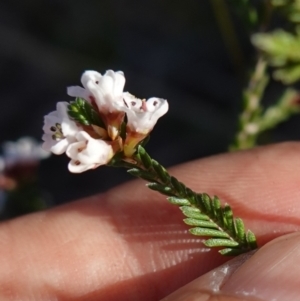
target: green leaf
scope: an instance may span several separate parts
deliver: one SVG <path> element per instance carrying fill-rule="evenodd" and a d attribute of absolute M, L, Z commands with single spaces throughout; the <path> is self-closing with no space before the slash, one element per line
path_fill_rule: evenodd
<path fill-rule="evenodd" d="M 81 124 L 86 125 L 90 125 L 89 121 L 81 114 L 77 112 L 73 111 L 69 111 L 68 114 L 70 117 Z"/>
<path fill-rule="evenodd" d="M 152 162 L 151 158 L 145 150 L 140 144 L 138 148 L 138 153 L 142 162 L 144 166 L 147 170 L 151 168 L 152 166 Z"/>
<path fill-rule="evenodd" d="M 205 228 L 197 227 L 189 229 L 189 232 L 193 234 L 193 235 L 202 236 L 220 237 L 225 238 L 229 238 L 229 235 L 225 232 L 224 232 L 217 230 Z M 232 246 L 234 245 L 229 245 L 225 244 L 222 246 Z M 226 241 L 225 239 L 224 241 Z M 238 243 L 237 244 L 238 246 Z"/>
<path fill-rule="evenodd" d="M 171 203 L 175 205 L 182 206 L 189 206 L 190 204 L 189 200 L 182 198 L 180 198 L 172 196 L 170 197 L 168 197 L 167 200 Z"/>
<path fill-rule="evenodd" d="M 228 229 L 229 229 L 232 234 L 235 234 L 235 228 L 234 224 L 233 213 L 231 207 L 227 204 L 226 203 L 223 209 L 223 219 L 224 225 L 226 225 Z"/>
<path fill-rule="evenodd" d="M 223 225 L 223 214 L 221 206 L 221 203 L 219 199 L 217 198 L 219 197 L 214 196 L 213 199 L 212 203 L 213 205 L 213 210 L 215 218 Z"/>
<path fill-rule="evenodd" d="M 300 62 L 300 55 L 299 51 L 300 43 L 300 38 L 299 34 L 293 34 L 283 30 L 279 29 L 274 31 L 271 33 L 258 33 L 252 36 L 252 43 L 259 49 L 264 52 L 270 62 L 274 66 L 284 66 L 288 62 Z"/>
<path fill-rule="evenodd" d="M 288 85 L 292 84 L 296 82 L 300 79 L 300 64 L 296 64 L 298 65 L 287 65 L 286 67 L 278 69 L 273 72 L 273 78 L 280 81 L 286 85 Z M 300 52 L 300 47 L 299 50 Z"/>
<path fill-rule="evenodd" d="M 186 217 L 194 218 L 200 220 L 209 220 L 209 217 L 206 215 L 201 213 L 201 211 L 197 208 L 189 206 L 183 206 L 179 208 Z"/>
<path fill-rule="evenodd" d="M 235 241 L 230 240 L 228 239 L 224 239 L 212 238 L 205 241 L 204 244 L 209 247 L 236 247 L 240 244 Z"/>
<path fill-rule="evenodd" d="M 300 26 L 295 33 L 291 33 L 283 30 L 276 30 L 271 33 L 259 33 L 252 36 L 252 41 L 255 46 L 263 52 L 270 65 L 275 67 L 279 67 L 279 69 L 276 68 L 273 73 L 273 77 L 278 80 L 282 81 L 284 84 L 288 85 L 300 80 Z M 298 3 L 298 8 L 297 19 L 300 15 L 300 6 Z"/>
<path fill-rule="evenodd" d="M 187 225 L 196 226 L 207 228 L 211 228 L 218 229 L 218 225 L 211 221 L 200 220 L 192 218 L 187 218 L 183 220 Z"/>
<path fill-rule="evenodd" d="M 211 200 L 208 194 L 204 193 L 201 195 L 201 199 L 204 207 L 207 212 L 211 212 L 212 211 L 211 204 Z"/>
<path fill-rule="evenodd" d="M 185 194 L 185 186 L 174 177 L 172 176 L 171 175 L 170 180 L 172 185 L 176 191 L 176 192 L 182 196 L 185 196 L 186 192 Z"/>
<path fill-rule="evenodd" d="M 187 187 L 185 187 L 185 193 L 186 197 L 190 200 L 191 203 L 195 205 L 197 201 L 196 200 L 196 193 L 189 188 Z"/>
<path fill-rule="evenodd" d="M 236 256 L 241 254 L 245 252 L 244 251 L 240 249 L 236 248 L 225 248 L 223 249 L 222 249 L 218 251 L 221 255 L 230 256 Z"/>
<path fill-rule="evenodd" d="M 235 219 L 235 223 L 237 234 L 238 237 L 241 242 L 244 243 L 246 242 L 245 230 L 243 221 L 241 220 L 243 219 L 237 218 Z"/>
<path fill-rule="evenodd" d="M 248 229 L 246 236 L 247 241 L 249 246 L 250 246 L 251 249 L 256 249 L 257 247 L 257 243 L 256 238 L 253 232 L 249 230 Z"/>
<path fill-rule="evenodd" d="M 152 166 L 154 170 L 159 178 L 164 184 L 168 184 L 170 181 L 170 177 L 168 173 L 164 167 L 162 166 L 156 161 L 152 159 Z"/>
<path fill-rule="evenodd" d="M 76 98 L 75 101 L 70 102 L 68 106 L 68 114 L 71 118 L 80 123 L 84 125 L 96 125 L 100 127 L 105 128 L 105 125 L 101 118 L 99 114 L 96 110 L 90 103 L 85 100 L 81 98 Z"/>
<path fill-rule="evenodd" d="M 154 180 L 152 174 L 149 173 L 149 172 L 141 170 L 137 168 L 134 168 L 127 170 L 128 173 L 136 177 L 138 177 L 150 182 Z"/>
<path fill-rule="evenodd" d="M 157 191 L 165 195 L 169 196 L 173 196 L 174 192 L 173 194 L 172 188 L 170 188 L 170 187 L 155 183 L 148 183 L 147 186 L 148 187 L 151 189 L 155 191 Z"/>

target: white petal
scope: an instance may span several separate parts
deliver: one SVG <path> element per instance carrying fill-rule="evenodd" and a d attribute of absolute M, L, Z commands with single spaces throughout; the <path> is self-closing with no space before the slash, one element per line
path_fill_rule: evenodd
<path fill-rule="evenodd" d="M 98 166 L 94 164 L 90 165 L 78 164 L 78 162 L 73 160 L 71 160 L 68 165 L 68 168 L 70 172 L 75 173 L 81 173 L 87 170 L 96 168 Z"/>
<path fill-rule="evenodd" d="M 146 107 L 148 112 L 155 112 L 153 111 L 159 112 L 160 116 L 164 115 L 168 110 L 168 103 L 165 99 L 155 98 L 157 97 L 153 97 L 149 99 L 148 99 L 146 103 Z"/>
<path fill-rule="evenodd" d="M 66 151 L 68 145 L 76 140 L 75 136 L 77 132 L 81 129 L 75 122 L 70 119 L 68 115 L 67 110 L 68 102 L 58 102 L 56 106 L 57 110 L 52 112 L 46 116 L 45 115 L 43 129 L 45 133 L 42 138 L 44 142 L 42 146 L 44 150 L 53 152 L 55 154 L 61 154 Z M 53 134 L 58 135 L 57 139 L 53 139 Z M 61 125 L 61 133 L 59 130 L 57 124 Z M 57 129 L 53 131 L 51 129 L 53 127 Z"/>
<path fill-rule="evenodd" d="M 90 92 L 85 89 L 79 86 L 69 86 L 71 87 L 67 87 L 67 94 L 72 97 L 77 97 L 82 98 L 88 101 L 90 101 Z"/>
<path fill-rule="evenodd" d="M 100 79 L 98 86 L 98 89 L 99 91 L 102 95 L 104 97 L 108 94 L 114 95 L 113 94 L 114 81 L 113 77 L 105 75 Z"/>
<path fill-rule="evenodd" d="M 64 136 L 68 137 L 69 136 L 75 136 L 75 134 L 82 128 L 79 128 L 75 122 L 69 119 L 64 119 L 61 123 L 62 131 L 64 135 Z"/>
<path fill-rule="evenodd" d="M 131 128 L 131 130 L 136 132 L 145 134 L 151 131 L 155 125 L 158 119 L 165 114 L 168 110 L 168 103 L 166 100 L 157 98 L 150 98 L 147 102 L 142 104 L 142 110 L 140 111 L 134 110 L 136 109 L 128 108 L 124 109 L 127 114 L 128 121 L 127 125 Z"/>
<path fill-rule="evenodd" d="M 107 70 L 103 77 L 99 72 L 88 70 L 83 73 L 81 80 L 82 84 L 85 89 L 81 88 L 77 86 L 68 88 L 68 93 L 70 96 L 81 97 L 89 101 L 92 95 L 93 96 L 97 105 L 99 110 L 103 113 L 119 111 L 117 106 L 123 107 L 124 105 L 122 97 L 123 90 L 125 83 L 125 78 L 123 72 L 119 71 L 115 72 L 111 70 Z"/>
<path fill-rule="evenodd" d="M 78 142 L 73 142 L 73 143 L 69 145 L 66 151 L 66 155 L 71 158 L 74 159 L 76 159 L 78 154 L 78 150 L 82 148 L 85 148 L 86 145 L 84 141 L 76 141 Z"/>
<path fill-rule="evenodd" d="M 124 88 L 125 82 L 124 72 L 120 71 L 115 72 L 111 70 L 108 70 L 105 74 L 104 76 L 108 76 L 112 78 L 113 80 L 113 91 L 112 91 L 115 96 L 120 96 L 122 93 Z"/>
<path fill-rule="evenodd" d="M 50 134 L 52 133 L 53 135 L 53 133 L 50 129 L 52 125 L 53 127 L 56 123 L 60 123 L 62 119 L 63 118 L 58 118 L 57 113 L 57 111 L 54 111 L 45 116 L 44 119 L 43 131 L 46 133 Z"/>
<path fill-rule="evenodd" d="M 90 70 L 86 70 L 82 75 L 81 80 L 82 84 L 86 89 L 88 88 L 87 83 L 91 81 L 95 83 L 101 79 L 102 75 L 98 72 Z"/>
<path fill-rule="evenodd" d="M 142 111 L 141 110 L 142 104 L 142 100 L 127 92 L 124 92 L 122 95 L 127 107 L 131 110 L 138 112 Z"/>
<path fill-rule="evenodd" d="M 57 155 L 63 154 L 66 150 L 69 144 L 69 141 L 67 139 L 63 139 L 59 141 L 54 144 L 50 149 L 51 152 Z"/>
<path fill-rule="evenodd" d="M 71 159 L 69 166 L 69 170 L 72 172 L 80 172 L 105 164 L 109 162 L 113 155 L 113 150 L 111 145 L 106 142 L 102 140 L 93 138 L 87 133 L 83 131 L 79 131 L 76 135 L 78 142 L 70 144 L 67 149 L 66 153 Z"/>
<path fill-rule="evenodd" d="M 60 117 L 61 117 L 61 121 L 59 122 L 61 125 L 63 134 L 65 137 L 69 136 L 73 136 L 79 131 L 80 127 L 78 127 L 76 123 L 72 120 L 70 118 L 68 114 L 67 109 L 69 104 L 66 102 L 59 102 L 57 105 L 57 111 Z"/>
<path fill-rule="evenodd" d="M 69 103 L 67 102 L 58 102 L 56 108 L 57 112 L 57 116 L 61 118 L 67 118 L 69 119 L 68 113 L 67 112 Z"/>

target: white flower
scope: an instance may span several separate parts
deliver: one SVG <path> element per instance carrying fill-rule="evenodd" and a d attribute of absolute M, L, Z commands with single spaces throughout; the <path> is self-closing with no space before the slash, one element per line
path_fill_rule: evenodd
<path fill-rule="evenodd" d="M 85 71 L 81 77 L 81 81 L 84 88 L 78 86 L 68 87 L 67 91 L 68 95 L 75 97 L 80 97 L 85 99 L 89 101 L 94 101 L 98 108 L 101 113 L 112 113 L 118 111 L 116 105 L 120 106 L 124 106 L 122 95 L 125 82 L 125 78 L 123 72 L 119 71 L 115 72 L 111 70 L 109 70 L 103 75 L 95 71 Z"/>
<path fill-rule="evenodd" d="M 50 154 L 41 148 L 41 144 L 34 139 L 30 137 L 22 137 L 15 142 L 9 141 L 3 143 L 3 162 L 5 162 L 5 167 L 7 168 L 14 165 L 24 163 L 33 162 L 37 162 L 45 158 L 49 157 Z M 0 158 L 0 172 L 1 170 L 1 160 Z"/>
<path fill-rule="evenodd" d="M 131 157 L 135 151 L 136 145 L 148 135 L 155 125 L 158 119 L 165 114 L 168 110 L 168 102 L 163 99 L 153 97 L 147 100 L 149 101 L 139 99 L 127 92 L 126 91 L 123 95 L 124 102 L 126 103 L 126 107 L 124 109 L 127 115 L 127 133 L 126 139 L 124 145 L 124 153 L 126 157 Z"/>
<path fill-rule="evenodd" d="M 95 71 L 85 71 L 81 77 L 81 81 L 84 88 L 78 86 L 70 87 L 68 88 L 67 92 L 70 96 L 83 98 L 96 104 L 102 119 L 106 125 L 108 134 L 111 139 L 114 140 L 118 137 L 121 124 L 123 120 L 124 114 L 123 110 L 118 109 L 125 106 L 122 95 L 125 82 L 125 78 L 122 71 L 115 72 L 111 70 L 109 70 L 103 75 Z"/>
<path fill-rule="evenodd" d="M 72 159 L 71 160 L 68 166 L 69 170 L 74 173 L 79 173 L 85 171 L 89 169 L 93 169 L 101 165 L 108 163 L 114 154 L 112 145 L 107 142 L 103 140 L 97 139 L 92 138 L 87 132 L 81 131 L 76 134 L 76 138 L 77 142 L 70 144 L 66 152 L 67 156 Z"/>
<path fill-rule="evenodd" d="M 165 114 L 168 110 L 168 104 L 167 100 L 154 97 L 147 100 L 142 100 L 135 97 L 126 91 L 123 95 L 124 100 L 127 106 L 123 109 L 127 114 L 128 121 L 127 125 L 131 131 L 145 135 L 149 133 L 153 128 L 159 118 Z"/>
<path fill-rule="evenodd" d="M 81 128 L 73 121 L 69 117 L 67 110 L 68 102 L 58 102 L 56 108 L 57 110 L 50 113 L 44 117 L 44 124 L 43 128 L 44 132 L 42 139 L 44 142 L 42 146 L 44 150 L 49 151 L 57 155 L 64 153 L 70 144 L 76 141 L 75 135 Z"/>

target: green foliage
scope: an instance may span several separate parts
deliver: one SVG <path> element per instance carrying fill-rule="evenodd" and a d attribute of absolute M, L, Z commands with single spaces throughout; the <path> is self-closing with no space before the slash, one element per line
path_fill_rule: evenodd
<path fill-rule="evenodd" d="M 81 98 L 76 98 L 75 101 L 71 101 L 68 107 L 68 114 L 72 119 L 81 124 L 86 125 L 96 125 L 100 127 L 105 128 L 105 126 L 99 115 L 97 111 L 90 103 L 85 100 Z"/>
<path fill-rule="evenodd" d="M 142 146 L 139 146 L 135 159 L 137 163 L 135 167 L 128 170 L 128 173 L 151 182 L 146 185 L 151 189 L 168 196 L 168 201 L 173 204 L 179 206 L 184 216 L 184 223 L 192 227 L 189 231 L 191 234 L 203 237 L 210 237 L 203 242 L 208 247 L 216 247 L 220 248 L 220 253 L 224 255 L 236 255 L 257 248 L 256 240 L 254 234 L 249 230 L 246 232 L 243 221 L 239 218 L 234 218 L 233 213 L 229 205 L 222 206 L 220 200 L 216 196 L 212 198 L 207 194 L 203 193 L 197 193 L 188 188 L 174 177 L 169 175 L 167 171 L 156 161 L 151 158 Z"/>
<path fill-rule="evenodd" d="M 300 30 L 297 30 L 294 34 L 280 29 L 274 31 L 271 33 L 258 33 L 252 36 L 252 40 L 253 44 L 264 53 L 270 65 L 279 68 L 275 70 L 274 74 L 274 78 L 281 81 L 285 84 L 291 84 L 299 80 L 300 78 Z"/>
<path fill-rule="evenodd" d="M 278 9 L 283 13 L 284 13 L 289 21 L 295 23 L 299 23 L 300 21 L 300 1 L 298 0 L 272 0 L 271 3 L 272 5 Z"/>
<path fill-rule="evenodd" d="M 243 110 L 239 118 L 238 131 L 229 150 L 236 150 L 252 148 L 257 144 L 257 139 L 262 132 L 273 128 L 293 115 L 300 112 L 298 102 L 299 94 L 295 89 L 289 88 L 284 88 L 283 96 L 272 105 L 270 107 L 264 108 L 262 104 L 264 94 L 269 82 L 269 71 L 271 71 L 274 79 L 280 81 L 285 85 L 291 85 L 300 80 L 300 0 L 263 0 L 255 2 L 250 0 L 230 0 L 245 14 L 250 14 L 249 8 L 252 6 L 257 13 L 257 20 L 252 32 L 257 32 L 251 35 L 251 40 L 256 49 L 256 62 L 250 76 L 249 81 L 243 92 Z M 267 32 L 269 25 L 273 24 L 273 20 L 282 25 L 282 29 L 277 29 L 271 32 Z"/>

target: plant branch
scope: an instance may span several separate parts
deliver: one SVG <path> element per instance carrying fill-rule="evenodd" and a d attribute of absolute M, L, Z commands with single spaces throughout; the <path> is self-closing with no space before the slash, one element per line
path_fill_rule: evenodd
<path fill-rule="evenodd" d="M 130 166 L 135 166 L 127 171 L 132 175 L 138 177 L 150 182 L 147 185 L 150 189 L 161 193 L 168 196 L 168 201 L 173 204 L 178 205 L 186 218 L 182 221 L 193 228 L 189 230 L 191 234 L 209 238 L 205 239 L 204 244 L 208 247 L 217 247 L 222 248 L 218 251 L 224 255 L 236 255 L 257 248 L 255 235 L 249 230 L 246 233 L 243 221 L 239 218 L 234 218 L 232 210 L 228 204 L 221 206 L 221 202 L 217 196 L 211 197 L 205 193 L 196 193 L 168 173 L 165 168 L 156 161 L 152 159 L 142 146 L 139 146 L 135 157 L 136 165 L 130 164 Z M 128 167 L 128 162 L 125 166 Z"/>
<path fill-rule="evenodd" d="M 239 118 L 239 128 L 238 132 L 235 137 L 234 143 L 230 146 L 230 150 L 235 150 L 251 148 L 255 145 L 259 131 L 257 123 L 262 113 L 261 99 L 262 99 L 264 92 L 269 80 L 269 76 L 268 76 L 266 71 L 267 65 L 266 61 L 261 57 L 259 57 L 256 64 L 252 75 L 249 82 L 248 87 L 244 90 L 243 95 L 244 108 L 242 113 Z"/>

